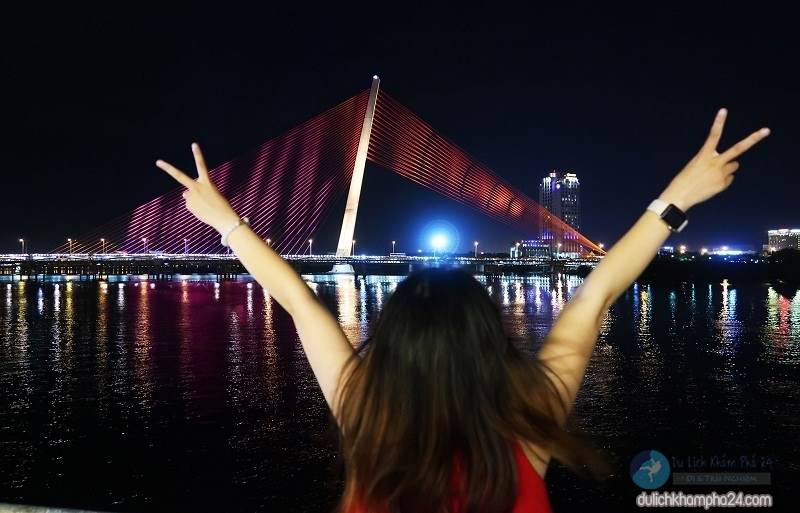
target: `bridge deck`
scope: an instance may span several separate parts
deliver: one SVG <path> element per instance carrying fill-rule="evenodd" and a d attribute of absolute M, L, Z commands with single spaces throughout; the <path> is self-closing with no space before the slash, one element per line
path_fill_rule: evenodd
<path fill-rule="evenodd" d="M 0 275 L 34 277 L 39 276 L 72 275 L 84 277 L 100 277 L 112 275 L 145 275 L 158 278 L 164 278 L 180 274 L 213 274 L 221 276 L 234 276 L 247 272 L 234 254 L 80 254 L 0 254 Z M 563 272 L 596 265 L 598 258 L 508 258 L 455 256 L 435 257 L 431 256 L 365 255 L 348 257 L 328 254 L 324 255 L 283 255 L 298 271 L 306 273 L 329 272 L 338 265 L 340 270 L 352 268 L 356 274 L 378 274 L 385 272 L 392 274 L 405 274 L 417 268 L 433 266 L 448 267 L 462 267 L 481 273 L 514 272 Z"/>

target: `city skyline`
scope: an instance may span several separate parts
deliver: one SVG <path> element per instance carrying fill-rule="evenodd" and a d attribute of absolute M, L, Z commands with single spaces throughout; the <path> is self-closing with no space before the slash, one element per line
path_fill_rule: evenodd
<path fill-rule="evenodd" d="M 581 231 L 593 240 L 612 244 L 689 158 L 703 140 L 715 110 L 724 104 L 732 113 L 723 146 L 756 126 L 772 126 L 774 134 L 758 151 L 744 158 L 735 184 L 712 205 L 690 211 L 687 230 L 672 242 L 695 245 L 764 244 L 769 228 L 800 226 L 800 210 L 796 206 L 797 177 L 789 159 L 798 104 L 783 85 L 795 78 L 773 50 L 783 47 L 787 32 L 771 20 L 770 24 L 752 23 L 745 37 L 728 35 L 727 24 L 709 25 L 687 21 L 681 11 L 669 12 L 638 27 L 631 13 L 616 18 L 598 11 L 591 26 L 580 21 L 563 32 L 536 24 L 519 12 L 510 19 L 467 13 L 454 24 L 441 25 L 435 9 L 409 48 L 394 36 L 405 32 L 402 20 L 387 21 L 385 35 L 351 52 L 359 39 L 338 31 L 332 40 L 325 28 L 309 29 L 298 48 L 277 44 L 292 35 L 287 26 L 256 36 L 199 13 L 164 12 L 165 19 L 180 19 L 169 42 L 130 37 L 109 12 L 86 17 L 79 10 L 20 8 L 14 30 L 35 20 L 41 31 L 14 33 L 7 69 L 11 70 L 13 132 L 8 142 L 8 194 L 1 206 L 0 252 L 16 251 L 21 237 L 35 250 L 49 250 L 171 188 L 151 164 L 160 155 L 184 164 L 189 141 L 200 140 L 213 164 L 230 159 L 367 86 L 372 73 L 380 73 L 386 87 L 465 150 L 534 198 L 538 178 L 552 169 L 568 169 L 580 176 L 585 195 Z M 507 242 L 537 236 L 537 226 L 524 234 L 402 180 L 380 167 L 368 164 L 364 184 L 364 202 L 354 236 L 363 250 L 376 252 L 395 239 L 399 247 L 416 248 L 425 242 L 424 226 L 437 220 L 449 222 L 458 230 L 463 252 L 477 239 L 485 249 L 505 249 Z M 686 38 L 671 41 L 669 53 L 658 46 L 676 20 L 683 22 Z M 335 246 L 335 230 L 318 234 L 320 249 Z M 331 41 L 331 54 L 319 55 L 316 50 L 322 40 Z M 194 31 L 196 25 L 217 29 L 213 38 Z M 703 5 L 690 19 L 718 14 Z M 264 59 L 272 46 L 283 49 L 280 58 Z M 553 10 L 550 19 L 570 19 L 569 11 Z M 463 35 L 461 26 L 482 26 L 477 34 Z M 494 28 L 510 21 L 513 29 L 500 35 Z M 47 79 L 52 74 L 71 78 L 57 85 Z M 335 227 L 341 217 L 336 211 L 328 219 Z M 639 42 L 637 47 L 625 45 L 629 37 Z M 441 52 L 425 53 L 427 47 L 443 48 Z M 619 26 L 631 31 L 616 36 Z M 553 41 L 545 52 L 542 41 Z M 692 75 L 690 85 L 680 77 Z"/>

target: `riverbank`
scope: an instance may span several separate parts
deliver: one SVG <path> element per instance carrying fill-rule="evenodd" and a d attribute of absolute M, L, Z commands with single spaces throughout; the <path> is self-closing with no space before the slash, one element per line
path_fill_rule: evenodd
<path fill-rule="evenodd" d="M 785 250 L 764 258 L 739 258 L 732 261 L 716 257 L 693 255 L 669 256 L 660 256 L 653 260 L 639 278 L 650 281 L 701 280 L 732 280 L 765 281 L 783 287 L 798 289 L 800 285 L 800 251 Z"/>

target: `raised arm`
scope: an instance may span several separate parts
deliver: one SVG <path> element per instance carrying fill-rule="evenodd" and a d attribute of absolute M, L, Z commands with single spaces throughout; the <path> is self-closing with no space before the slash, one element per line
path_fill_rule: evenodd
<path fill-rule="evenodd" d="M 210 180 L 202 152 L 197 144 L 191 144 L 198 174 L 197 180 L 191 178 L 170 164 L 160 160 L 155 163 L 188 189 L 183 194 L 188 210 L 198 218 L 222 234 L 237 226 L 229 235 L 228 244 L 248 271 L 292 317 L 308 360 L 329 406 L 333 407 L 342 368 L 354 351 L 338 323 L 292 267 L 275 252 L 245 224 L 238 225 L 240 218 Z"/>
<path fill-rule="evenodd" d="M 609 308 L 642 272 L 670 234 L 670 228 L 655 214 L 647 210 L 619 241 L 611 248 L 601 262 L 590 274 L 564 309 L 548 335 L 539 353 L 539 358 L 546 363 L 555 375 L 561 398 L 566 408 L 559 420 L 563 423 L 574 401 L 598 335 L 601 322 Z M 663 201 L 673 204 L 685 212 L 729 187 L 739 166 L 735 159 L 769 134 L 769 130 L 764 128 L 752 134 L 721 154 L 716 151 L 728 112 L 722 108 L 716 116 L 708 137 L 701 149 L 675 177 L 659 197 Z"/>

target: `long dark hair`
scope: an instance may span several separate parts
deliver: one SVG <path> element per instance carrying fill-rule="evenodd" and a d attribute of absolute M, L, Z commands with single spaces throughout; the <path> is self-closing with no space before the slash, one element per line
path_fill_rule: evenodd
<path fill-rule="evenodd" d="M 458 455 L 463 475 L 459 493 L 467 512 L 503 513 L 511 511 L 517 494 L 517 471 L 511 444 L 518 440 L 534 443 L 571 468 L 579 469 L 595 463 L 596 454 L 579 438 L 568 433 L 554 420 L 566 408 L 555 391 L 554 378 L 543 363 L 524 356 L 504 333 L 499 310 L 482 285 L 465 271 L 428 269 L 410 274 L 387 300 L 370 336 L 343 371 L 337 407 L 345 469 L 345 490 L 341 505 L 344 512 L 356 507 L 367 512 L 447 512 L 452 495 L 451 481 L 454 459 Z"/>

